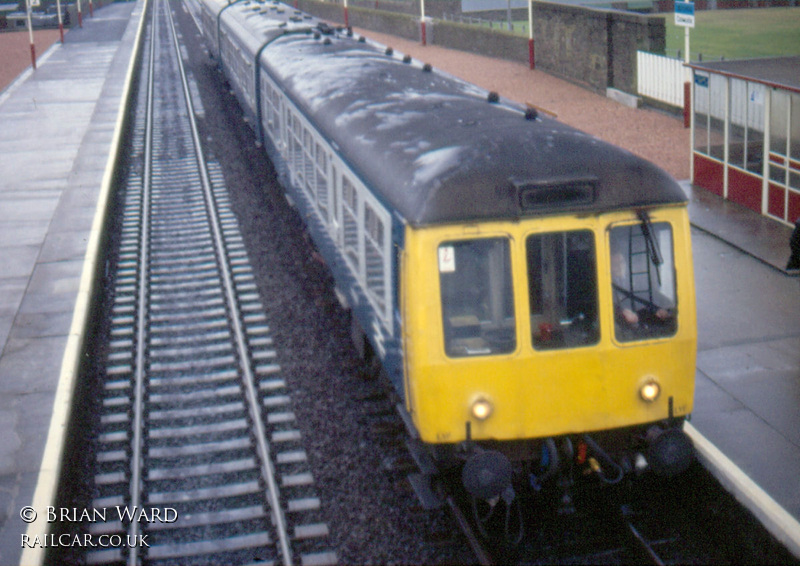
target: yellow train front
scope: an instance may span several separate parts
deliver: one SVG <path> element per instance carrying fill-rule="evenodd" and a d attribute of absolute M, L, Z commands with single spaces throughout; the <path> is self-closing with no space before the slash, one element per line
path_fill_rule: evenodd
<path fill-rule="evenodd" d="M 669 476 L 685 469 L 691 461 L 691 445 L 679 431 L 683 418 L 693 410 L 696 334 L 689 223 L 684 204 L 586 214 L 552 214 L 514 221 L 462 223 L 407 231 L 402 285 L 407 377 L 407 408 L 424 443 L 451 445 L 454 457 L 466 441 L 484 447 L 462 455 L 465 460 L 481 454 L 464 481 L 476 494 L 488 499 L 501 493 L 508 485 L 492 470 L 482 470 L 482 466 L 498 467 L 498 458 L 482 458 L 484 448 L 496 451 L 512 461 L 542 461 L 542 451 L 555 449 L 543 440 L 553 438 L 572 446 L 567 455 L 587 462 L 594 457 L 595 470 L 605 481 L 617 481 L 625 473 L 649 465 L 658 473 Z M 588 183 L 580 188 L 590 200 L 592 188 Z"/>
<path fill-rule="evenodd" d="M 396 392 L 409 432 L 441 465 L 458 464 L 467 488 L 478 498 L 492 499 L 507 491 L 516 477 L 536 483 L 558 475 L 557 461 L 589 464 L 600 478 L 614 483 L 628 472 L 648 468 L 667 476 L 687 468 L 693 450 L 680 425 L 692 409 L 696 350 L 696 325 L 687 199 L 679 185 L 662 170 L 628 152 L 401 55 L 276 2 L 205 0 L 188 4 L 273 163 L 281 181 L 333 275 L 339 298 L 351 312 L 358 349 L 373 355 Z"/>

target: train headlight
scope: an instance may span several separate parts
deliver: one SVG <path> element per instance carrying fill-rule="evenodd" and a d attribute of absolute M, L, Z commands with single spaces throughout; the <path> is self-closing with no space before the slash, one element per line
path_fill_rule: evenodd
<path fill-rule="evenodd" d="M 660 385 L 656 379 L 651 377 L 646 380 L 640 387 L 639 394 L 642 399 L 647 402 L 654 402 L 660 395 L 661 389 Z"/>
<path fill-rule="evenodd" d="M 479 398 L 473 402 L 471 408 L 471 412 L 474 418 L 480 421 L 487 419 L 492 414 L 493 410 L 492 404 L 484 398 Z"/>

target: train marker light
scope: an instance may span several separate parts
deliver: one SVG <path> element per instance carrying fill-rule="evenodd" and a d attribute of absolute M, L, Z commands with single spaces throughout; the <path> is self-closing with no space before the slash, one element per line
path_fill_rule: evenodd
<path fill-rule="evenodd" d="M 488 418 L 492 414 L 493 408 L 490 402 L 483 398 L 478 398 L 472 405 L 471 410 L 472 414 L 477 420 L 482 421 Z"/>
<path fill-rule="evenodd" d="M 649 402 L 654 402 L 659 397 L 660 393 L 660 386 L 655 378 L 649 378 L 640 388 L 639 392 L 640 396 L 644 401 Z"/>

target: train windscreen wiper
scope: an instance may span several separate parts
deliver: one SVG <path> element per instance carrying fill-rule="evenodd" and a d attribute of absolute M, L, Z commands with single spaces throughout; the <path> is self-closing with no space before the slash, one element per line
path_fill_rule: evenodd
<path fill-rule="evenodd" d="M 663 258 L 658 241 L 653 234 L 651 222 L 648 213 L 643 210 L 638 210 L 637 215 L 641 222 L 640 228 L 645 240 L 650 260 L 657 268 L 663 264 Z M 660 270 L 656 269 L 656 277 L 657 275 L 659 286 L 661 283 Z"/>

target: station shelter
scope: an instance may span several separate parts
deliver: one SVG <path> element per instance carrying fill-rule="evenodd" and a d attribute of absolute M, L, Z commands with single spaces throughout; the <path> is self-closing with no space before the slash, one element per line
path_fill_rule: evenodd
<path fill-rule="evenodd" d="M 793 224 L 800 215 L 800 57 L 780 57 L 776 58 L 731 61 L 697 62 L 688 65 L 692 72 L 692 183 L 762 214 L 787 224 Z"/>

